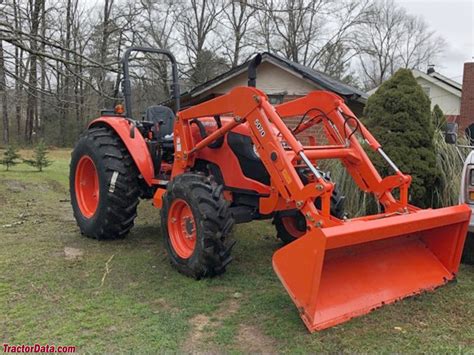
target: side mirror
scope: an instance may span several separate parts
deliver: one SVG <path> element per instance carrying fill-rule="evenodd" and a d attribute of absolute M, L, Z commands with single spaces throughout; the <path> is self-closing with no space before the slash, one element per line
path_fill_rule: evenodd
<path fill-rule="evenodd" d="M 456 123 L 450 122 L 446 124 L 445 138 L 445 142 L 448 144 L 456 144 L 457 140 L 458 130 L 458 124 Z"/>

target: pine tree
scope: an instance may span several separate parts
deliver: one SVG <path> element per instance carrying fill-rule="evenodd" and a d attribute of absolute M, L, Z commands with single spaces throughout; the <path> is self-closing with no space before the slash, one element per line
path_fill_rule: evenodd
<path fill-rule="evenodd" d="M 18 159 L 20 159 L 20 155 L 18 153 L 18 149 L 11 145 L 9 145 L 8 147 L 7 145 L 7 149 L 3 154 L 3 158 L 4 159 L 0 160 L 0 164 L 5 165 L 6 167 L 7 172 L 11 166 L 15 166 L 19 163 Z"/>
<path fill-rule="evenodd" d="M 47 147 L 45 145 L 43 141 L 40 141 L 38 145 L 36 147 L 34 151 L 34 154 L 33 159 L 29 160 L 24 160 L 25 163 L 32 166 L 36 168 L 41 172 L 43 168 L 47 167 L 52 164 L 52 161 L 48 159 L 47 155 L 48 153 Z"/>
<path fill-rule="evenodd" d="M 433 204 L 435 187 L 440 184 L 440 175 L 436 162 L 436 155 L 433 140 L 435 132 L 430 109 L 430 101 L 416 81 L 410 70 L 400 69 L 388 80 L 382 84 L 375 94 L 370 97 L 365 108 L 366 125 L 383 146 L 384 150 L 400 168 L 403 172 L 411 175 L 413 179 L 410 191 L 410 202 L 425 209 Z M 385 162 L 378 156 L 373 160 L 376 167 L 384 177 L 393 173 Z"/>

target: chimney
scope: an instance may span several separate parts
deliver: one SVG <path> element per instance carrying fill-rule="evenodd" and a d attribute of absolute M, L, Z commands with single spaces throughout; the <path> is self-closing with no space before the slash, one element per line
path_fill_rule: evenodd
<path fill-rule="evenodd" d="M 459 124 L 459 132 L 465 131 L 470 125 L 474 123 L 474 62 L 464 63 L 463 81 L 461 101 L 460 117 L 458 122 Z"/>

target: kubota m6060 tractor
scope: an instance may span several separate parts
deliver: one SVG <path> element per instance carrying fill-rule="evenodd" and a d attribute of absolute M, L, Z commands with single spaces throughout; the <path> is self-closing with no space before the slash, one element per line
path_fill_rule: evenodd
<path fill-rule="evenodd" d="M 354 115 L 341 97 L 329 92 L 315 91 L 302 98 L 275 106 L 270 104 L 265 93 L 255 88 L 256 69 L 261 57 L 257 56 L 249 65 L 249 86 L 236 88 L 224 95 L 180 111 L 176 61 L 171 53 L 158 49 L 132 48 L 125 53 L 123 61 L 123 88 L 125 112 L 121 114 L 110 112 L 93 121 L 80 138 L 72 154 L 70 181 L 71 198 L 75 217 L 83 234 L 98 239 L 122 238 L 133 226 L 139 198 L 153 198 L 153 205 L 160 209 L 162 233 L 171 262 L 182 273 L 197 278 L 222 274 L 231 259 L 232 242 L 228 236 L 234 224 L 260 219 L 273 219 L 279 236 L 287 244 L 274 253 L 273 261 L 274 270 L 297 306 L 303 320 L 310 331 L 326 328 L 368 312 L 377 307 L 426 290 L 431 290 L 453 279 L 458 269 L 471 211 L 464 205 L 434 210 L 423 210 L 409 204 L 410 176 L 402 173 L 383 151 L 380 144 Z M 129 55 L 133 51 L 165 54 L 172 62 L 174 111 L 162 105 L 147 108 L 144 121 L 131 118 L 131 88 L 128 70 Z M 342 200 L 335 190 L 335 185 L 318 167 L 318 160 L 339 159 L 360 189 L 374 195 L 382 207 L 383 213 L 350 219 L 342 213 Z M 381 178 L 363 148 L 363 143 L 380 154 L 393 169 L 394 175 Z M 316 124 L 323 130 L 325 139 L 313 136 L 305 146 L 295 137 Z M 285 123 L 285 119 L 299 117 L 299 124 L 291 130 Z"/>

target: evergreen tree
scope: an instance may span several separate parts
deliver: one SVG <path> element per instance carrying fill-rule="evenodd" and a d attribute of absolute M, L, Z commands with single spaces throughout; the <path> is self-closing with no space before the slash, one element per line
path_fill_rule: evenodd
<path fill-rule="evenodd" d="M 29 160 L 24 160 L 25 163 L 32 166 L 36 168 L 41 172 L 43 168 L 47 167 L 52 164 L 52 161 L 48 159 L 47 155 L 48 153 L 47 147 L 45 145 L 43 141 L 40 141 L 38 145 L 36 147 L 34 151 L 34 154 L 33 159 Z"/>
<path fill-rule="evenodd" d="M 437 167 L 435 150 L 433 142 L 434 132 L 430 107 L 430 101 L 416 81 L 410 70 L 400 69 L 388 80 L 382 84 L 375 94 L 370 97 L 365 108 L 366 125 L 383 146 L 384 150 L 404 173 L 410 174 L 413 178 L 410 190 L 410 202 L 425 209 L 433 204 L 435 187 L 440 184 L 440 175 Z M 393 173 L 385 162 L 377 155 L 373 160 L 376 167 L 384 177 Z"/>
<path fill-rule="evenodd" d="M 18 149 L 11 145 L 9 145 L 6 150 L 3 154 L 3 158 L 4 159 L 0 160 L 0 164 L 5 165 L 7 172 L 11 166 L 16 166 L 19 162 L 16 160 L 20 159 L 20 155 L 18 153 Z"/>

